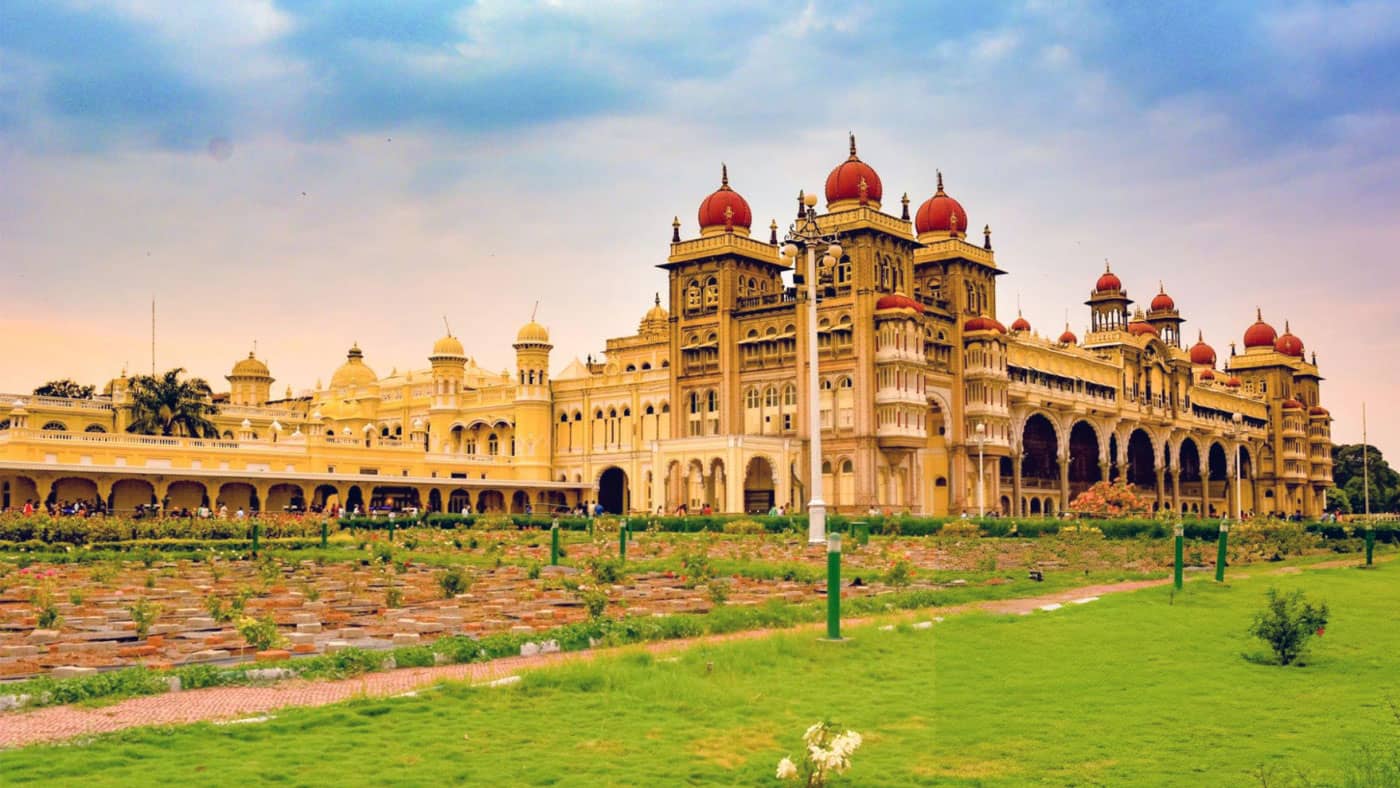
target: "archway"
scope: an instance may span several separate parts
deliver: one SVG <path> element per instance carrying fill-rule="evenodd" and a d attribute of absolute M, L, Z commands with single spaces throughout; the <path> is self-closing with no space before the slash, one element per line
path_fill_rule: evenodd
<path fill-rule="evenodd" d="M 112 509 L 116 512 L 127 513 L 135 511 L 138 506 L 149 506 L 155 503 L 155 495 L 153 486 L 148 481 L 137 479 L 123 479 L 116 482 L 112 491 Z"/>
<path fill-rule="evenodd" d="M 610 466 L 603 471 L 599 478 L 598 502 L 609 514 L 623 514 L 630 510 L 630 493 L 627 475 L 620 467 Z"/>
<path fill-rule="evenodd" d="M 268 490 L 268 499 L 265 509 L 270 512 L 293 511 L 301 511 L 305 509 L 305 499 L 301 486 L 294 484 L 284 483 L 275 485 Z"/>
<path fill-rule="evenodd" d="M 427 506 L 429 512 L 442 512 L 442 494 L 439 489 L 434 488 L 429 491 Z"/>
<path fill-rule="evenodd" d="M 1041 500 L 1037 497 L 1031 497 L 1029 503 L 1029 515 L 1037 515 L 1037 516 L 1041 514 Z"/>
<path fill-rule="evenodd" d="M 341 503 L 337 489 L 332 485 L 327 484 L 317 485 L 313 492 L 313 505 L 318 509 L 322 511 L 328 510 L 333 506 L 339 507 Z"/>
<path fill-rule="evenodd" d="M 1072 493 L 1076 494 L 1091 485 L 1102 480 L 1100 454 L 1098 437 L 1091 425 L 1085 421 L 1078 421 L 1072 427 L 1069 439 L 1070 458 L 1069 477 Z"/>
<path fill-rule="evenodd" d="M 1021 462 L 1022 485 L 1039 488 L 1057 488 L 1059 483 L 1058 462 L 1058 438 L 1051 422 L 1043 414 L 1033 414 L 1028 418 L 1023 429 L 1022 440 L 1023 456 Z"/>
<path fill-rule="evenodd" d="M 469 492 L 464 489 L 459 488 L 451 491 L 448 497 L 447 513 L 469 513 L 471 508 L 471 500 Z"/>
<path fill-rule="evenodd" d="M 1132 433 L 1128 442 L 1128 462 L 1127 475 L 1129 484 L 1137 486 L 1152 488 L 1155 484 L 1155 455 L 1150 437 L 1144 430 L 1136 429 Z"/>
<path fill-rule="evenodd" d="M 1221 513 L 1215 505 L 1214 500 L 1224 500 L 1226 492 L 1226 482 L 1229 477 L 1227 465 L 1228 461 L 1226 452 L 1222 444 L 1217 442 L 1210 445 L 1208 453 L 1206 489 L 1206 496 L 1209 507 L 1208 516 L 1215 516 Z"/>
<path fill-rule="evenodd" d="M 504 496 L 500 491 L 494 490 L 483 490 L 478 494 L 477 507 L 478 513 L 495 512 L 503 512 L 505 509 L 505 500 Z"/>
<path fill-rule="evenodd" d="M 219 506 L 226 506 L 230 514 L 236 513 L 240 509 L 247 513 L 258 510 L 257 492 L 251 484 L 239 482 L 230 482 L 222 485 L 219 489 L 217 497 Z"/>
<path fill-rule="evenodd" d="M 98 489 L 96 483 L 91 480 L 73 477 L 58 479 L 52 486 L 51 491 L 46 504 L 55 505 L 63 507 L 73 507 L 81 502 L 90 506 L 96 503 L 98 498 Z"/>
<path fill-rule="evenodd" d="M 524 513 L 526 508 L 530 506 L 529 494 L 522 490 L 516 490 L 511 497 L 511 504 L 510 513 Z"/>
<path fill-rule="evenodd" d="M 201 482 L 189 480 L 174 481 L 168 489 L 167 496 L 170 510 L 189 510 L 193 511 L 209 504 L 207 491 L 205 485 Z"/>
<path fill-rule="evenodd" d="M 358 507 L 363 514 L 365 509 L 362 489 L 357 485 L 352 485 L 346 494 L 345 507 L 346 510 L 353 513 Z"/>
<path fill-rule="evenodd" d="M 748 513 L 766 513 L 772 509 L 775 499 L 774 473 L 771 464 L 765 457 L 755 456 L 749 462 L 744 479 L 744 511 Z"/>

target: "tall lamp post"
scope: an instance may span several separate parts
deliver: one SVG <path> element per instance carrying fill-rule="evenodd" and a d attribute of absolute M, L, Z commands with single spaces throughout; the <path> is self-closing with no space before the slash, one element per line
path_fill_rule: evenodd
<path fill-rule="evenodd" d="M 1235 471 L 1235 518 L 1242 522 L 1243 518 L 1241 481 L 1242 477 L 1240 457 L 1240 448 L 1238 444 L 1243 433 L 1243 417 L 1241 413 L 1235 413 L 1232 417 L 1234 428 L 1234 434 L 1237 444 L 1234 448 L 1235 455 L 1234 459 Z"/>
<path fill-rule="evenodd" d="M 820 544 L 826 541 L 825 523 L 826 505 L 822 497 L 820 396 L 818 366 L 819 361 L 817 313 L 819 279 L 816 266 L 817 246 L 824 247 L 823 265 L 828 268 L 835 265 L 842 252 L 836 233 L 823 233 L 817 222 L 815 207 L 817 203 L 817 194 L 801 193 L 802 213 L 789 229 L 779 254 L 795 264 L 799 250 L 806 250 L 806 269 L 795 276 L 794 284 L 800 286 L 804 280 L 807 287 L 808 315 L 808 413 L 809 417 L 810 477 L 811 498 L 808 504 L 809 528 L 809 544 Z"/>
<path fill-rule="evenodd" d="M 975 437 L 978 447 L 978 491 L 977 500 L 979 512 L 979 518 L 984 518 L 985 516 L 984 446 L 986 438 L 986 430 L 985 423 L 980 422 L 975 425 Z"/>

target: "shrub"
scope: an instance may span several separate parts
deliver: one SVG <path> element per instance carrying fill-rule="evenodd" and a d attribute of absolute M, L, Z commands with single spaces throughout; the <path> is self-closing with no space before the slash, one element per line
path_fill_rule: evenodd
<path fill-rule="evenodd" d="M 402 590 L 395 586 L 390 585 L 385 591 L 385 608 L 397 608 L 402 605 L 403 595 Z"/>
<path fill-rule="evenodd" d="M 597 619 L 602 617 L 609 601 L 606 592 L 595 588 L 582 591 L 579 594 L 581 600 L 584 604 L 590 619 Z"/>
<path fill-rule="evenodd" d="M 237 627 L 240 634 L 249 645 L 259 651 L 265 651 L 272 648 L 282 641 L 275 620 L 269 616 L 261 619 L 246 617 L 239 620 Z"/>
<path fill-rule="evenodd" d="M 937 536 L 949 538 L 977 538 L 981 536 L 981 528 L 978 523 L 970 520 L 965 520 L 946 522 L 937 532 Z"/>
<path fill-rule="evenodd" d="M 159 606 L 144 598 L 140 598 L 127 608 L 136 626 L 136 631 L 138 638 L 145 638 L 149 632 L 151 626 L 159 616 L 161 611 Z"/>
<path fill-rule="evenodd" d="M 617 558 L 611 558 L 595 555 L 588 560 L 588 567 L 596 582 L 604 584 L 613 584 L 619 582 L 625 574 L 625 568 L 622 561 Z"/>
<path fill-rule="evenodd" d="M 707 587 L 710 600 L 717 606 L 725 604 L 729 596 L 728 585 L 726 581 L 717 578 L 710 581 Z"/>
<path fill-rule="evenodd" d="M 1141 495 L 1123 479 L 1116 483 L 1105 481 L 1097 482 L 1074 498 L 1070 505 L 1070 510 L 1077 514 L 1102 517 L 1117 517 L 1125 515 L 1150 516 L 1153 501 L 1147 496 Z"/>
<path fill-rule="evenodd" d="M 448 569 L 437 572 L 435 578 L 444 599 L 451 599 L 460 594 L 465 593 L 471 584 L 471 579 L 462 567 L 454 566 Z"/>
<path fill-rule="evenodd" d="M 222 599 L 215 594 L 211 594 L 205 598 L 205 608 L 211 618 L 220 623 L 231 621 L 234 615 L 233 611 L 225 607 Z"/>
<path fill-rule="evenodd" d="M 758 535 L 764 534 L 767 530 L 763 524 L 751 519 L 745 518 L 727 521 L 722 526 L 722 531 L 727 534 Z"/>
<path fill-rule="evenodd" d="M 891 563 L 890 567 L 885 577 L 887 583 L 897 588 L 904 588 L 911 584 L 913 576 L 913 566 L 907 557 L 901 557 Z"/>
<path fill-rule="evenodd" d="M 397 668 L 416 667 L 432 667 L 435 663 L 435 658 L 431 649 L 426 646 L 411 646 L 397 648 L 392 651 L 394 662 Z"/>
<path fill-rule="evenodd" d="M 1323 603 L 1315 605 L 1305 600 L 1302 590 L 1296 590 L 1288 594 L 1284 594 L 1271 587 L 1267 593 L 1267 603 L 1265 608 L 1257 614 L 1249 630 L 1250 634 L 1265 641 L 1271 647 L 1280 665 L 1290 665 L 1302 656 L 1308 640 L 1315 634 L 1320 637 L 1324 632 L 1329 613 L 1327 605 Z"/>

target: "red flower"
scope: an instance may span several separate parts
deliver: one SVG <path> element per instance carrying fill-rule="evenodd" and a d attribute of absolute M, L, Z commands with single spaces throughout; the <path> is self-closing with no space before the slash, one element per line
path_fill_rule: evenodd
<path fill-rule="evenodd" d="M 1325 629 L 1324 627 L 1319 627 L 1316 631 L 1317 636 L 1321 637 L 1324 633 Z"/>

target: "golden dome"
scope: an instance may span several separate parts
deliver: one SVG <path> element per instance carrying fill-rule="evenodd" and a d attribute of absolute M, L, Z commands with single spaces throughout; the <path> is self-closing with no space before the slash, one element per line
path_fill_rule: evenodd
<path fill-rule="evenodd" d="M 230 377 L 270 377 L 270 372 L 266 364 L 256 358 L 251 351 L 246 358 L 239 361 L 233 366 Z"/>
<path fill-rule="evenodd" d="M 649 322 L 667 322 L 669 319 L 669 313 L 663 306 L 660 306 L 659 293 L 655 296 L 654 306 L 645 314 L 644 321 Z"/>
<path fill-rule="evenodd" d="M 363 354 L 356 343 L 348 352 L 346 362 L 337 369 L 331 378 L 330 389 L 367 386 L 376 383 L 378 379 L 376 373 L 363 362 Z"/>
<path fill-rule="evenodd" d="M 533 320 L 521 327 L 517 334 L 517 343 L 549 343 L 550 339 L 548 330 L 544 326 Z"/>
<path fill-rule="evenodd" d="M 449 334 L 434 342 L 432 353 L 430 357 L 448 356 L 459 357 L 465 357 L 464 345 L 455 337 Z"/>

